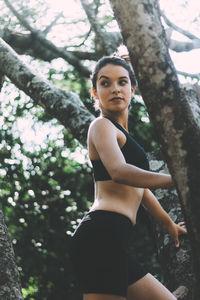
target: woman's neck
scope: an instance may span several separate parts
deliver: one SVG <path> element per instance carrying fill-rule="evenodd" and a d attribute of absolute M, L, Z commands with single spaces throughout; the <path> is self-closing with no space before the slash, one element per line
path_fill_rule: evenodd
<path fill-rule="evenodd" d="M 117 122 L 118 123 L 128 131 L 128 115 L 127 113 L 121 114 L 122 113 L 118 114 L 116 112 L 112 113 L 114 112 L 101 112 L 101 116 L 104 117 L 110 118 L 111 119 Z"/>

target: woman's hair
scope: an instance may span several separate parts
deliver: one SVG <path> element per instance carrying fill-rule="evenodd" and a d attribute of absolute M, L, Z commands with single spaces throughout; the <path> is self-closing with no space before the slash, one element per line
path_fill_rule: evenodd
<path fill-rule="evenodd" d="M 91 77 L 92 83 L 93 88 L 96 90 L 96 85 L 98 73 L 100 70 L 102 68 L 108 64 L 117 65 L 121 66 L 127 70 L 128 71 L 132 87 L 137 85 L 137 82 L 133 71 L 131 67 L 126 61 L 125 59 L 115 56 L 105 56 L 101 58 L 97 63 Z"/>

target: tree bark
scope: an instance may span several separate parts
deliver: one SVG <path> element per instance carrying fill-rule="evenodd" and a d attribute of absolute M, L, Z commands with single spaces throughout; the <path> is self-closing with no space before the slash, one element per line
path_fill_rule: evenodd
<path fill-rule="evenodd" d="M 180 247 L 177 249 L 174 244 L 174 240 L 163 227 L 162 225 L 156 222 L 151 218 L 153 228 L 154 228 L 157 251 L 158 260 L 161 266 L 163 273 L 164 281 L 169 290 L 173 292 L 177 299 L 188 300 L 192 300 L 192 290 L 194 283 L 194 277 L 192 267 L 191 247 L 189 239 L 187 236 L 180 236 Z M 162 206 L 172 219 L 176 223 L 184 221 L 184 218 L 181 207 L 176 190 L 162 189 L 158 189 L 153 191 L 156 197 Z M 157 172 L 168 172 L 167 166 L 163 159 L 163 154 L 159 150 L 152 153 L 148 154 L 150 163 L 150 170 Z"/>
<path fill-rule="evenodd" d="M 5 77 L 3 73 L 0 72 L 0 91 L 1 93 L 1 89 L 2 89 Z"/>
<path fill-rule="evenodd" d="M 200 211 L 200 186 L 199 182 L 200 174 L 200 157 L 199 153 L 200 147 L 200 117 L 199 110 L 194 111 L 190 103 L 190 93 L 182 88 L 177 78 L 176 72 L 168 52 L 167 43 L 164 30 L 160 21 L 160 14 L 157 0 L 126 0 L 122 2 L 119 0 L 110 0 L 116 18 L 121 29 L 124 40 L 128 48 L 133 66 L 138 80 L 139 87 L 161 146 L 178 191 L 186 221 L 190 237 L 193 256 L 193 267 L 195 276 L 194 293 L 193 299 L 200 300 L 200 287 L 199 283 L 200 279 L 200 223 L 199 219 Z M 197 101 L 197 95 L 195 95 Z"/>
<path fill-rule="evenodd" d="M 22 300 L 24 299 L 21 292 L 21 288 L 19 274 L 18 269 L 15 262 L 13 249 L 8 233 L 3 217 L 1 210 L 0 211 L 0 299 L 5 300 Z"/>

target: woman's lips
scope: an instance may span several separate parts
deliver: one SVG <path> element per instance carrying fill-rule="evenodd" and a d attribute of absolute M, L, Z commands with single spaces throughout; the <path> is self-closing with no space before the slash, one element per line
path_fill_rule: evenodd
<path fill-rule="evenodd" d="M 119 97 L 114 97 L 109 100 L 112 101 L 123 100 L 123 98 Z"/>

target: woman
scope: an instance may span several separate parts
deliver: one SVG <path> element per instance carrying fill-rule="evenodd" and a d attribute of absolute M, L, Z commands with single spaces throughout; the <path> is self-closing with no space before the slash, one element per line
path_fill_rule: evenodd
<path fill-rule="evenodd" d="M 84 296 L 84 300 L 171 300 L 175 298 L 165 287 L 150 274 L 143 270 L 136 260 L 130 258 L 127 252 L 127 243 L 136 222 L 137 211 L 141 204 L 159 221 L 165 226 L 174 239 L 177 247 L 179 246 L 179 234 L 187 234 L 184 223 L 175 224 L 161 206 L 149 188 L 172 187 L 172 179 L 170 175 L 150 172 L 147 158 L 143 148 L 128 134 L 128 108 L 135 91 L 136 81 L 132 69 L 122 58 L 114 57 L 103 57 L 97 64 L 92 77 L 92 93 L 96 103 L 100 109 L 101 115 L 91 123 L 88 134 L 88 148 L 89 156 L 93 166 L 95 185 L 95 198 L 94 203 L 77 228 L 72 239 L 71 255 L 77 277 Z"/>

